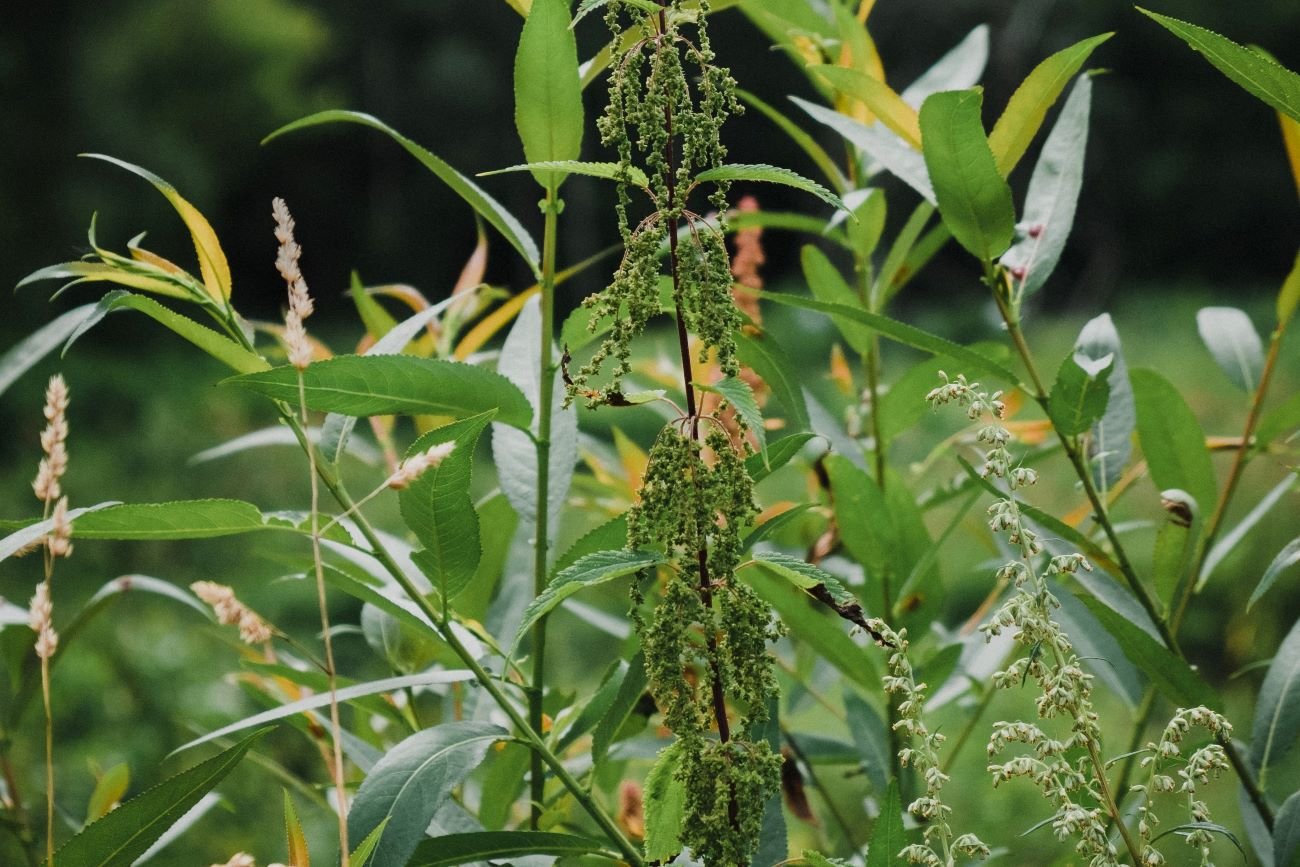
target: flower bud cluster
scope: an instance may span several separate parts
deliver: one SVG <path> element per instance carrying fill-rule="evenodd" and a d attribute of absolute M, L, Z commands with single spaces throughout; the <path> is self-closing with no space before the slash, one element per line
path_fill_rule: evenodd
<path fill-rule="evenodd" d="M 288 286 L 289 306 L 285 316 L 284 338 L 291 364 L 300 370 L 305 370 L 312 360 L 312 349 L 305 330 L 304 321 L 315 309 L 298 263 L 301 255 L 301 248 L 294 238 L 294 221 L 283 199 L 276 197 L 273 201 L 273 214 L 276 224 L 275 237 L 280 244 L 275 265 Z"/>
<path fill-rule="evenodd" d="M 49 660 L 57 650 L 58 634 L 53 628 L 52 613 L 52 602 L 50 597 L 48 581 L 43 581 L 37 586 L 29 607 L 29 627 L 38 634 L 35 646 L 38 659 Z"/>
<path fill-rule="evenodd" d="M 898 756 L 901 766 L 914 767 L 924 782 L 926 791 L 907 806 L 908 811 L 925 825 L 922 843 L 909 845 L 896 854 L 910 863 L 938 867 L 953 867 L 955 852 L 970 858 L 989 858 L 990 849 L 972 833 L 954 837 L 949 821 L 952 810 L 942 799 L 942 788 L 950 779 L 942 770 L 938 751 L 945 739 L 944 735 L 929 730 L 923 719 L 926 684 L 916 682 L 908 654 L 907 629 L 894 631 L 882 619 L 868 620 L 868 627 L 891 648 L 888 661 L 889 675 L 882 680 L 885 691 L 900 697 L 896 707 L 898 718 L 893 728 L 908 735 L 910 746 L 900 750 Z"/>
<path fill-rule="evenodd" d="M 241 640 L 250 645 L 260 645 L 270 641 L 274 634 L 269 624 L 255 612 L 238 600 L 232 588 L 228 586 L 208 581 L 198 581 L 190 585 L 195 594 L 204 602 L 213 608 L 220 625 L 237 625 Z"/>
<path fill-rule="evenodd" d="M 50 378 L 47 388 L 43 413 L 47 423 L 41 435 L 40 440 L 44 456 L 40 462 L 37 476 L 33 483 L 33 489 L 37 499 L 48 504 L 58 500 L 62 494 L 60 480 L 66 471 L 68 459 L 66 444 L 68 429 L 66 415 L 69 399 L 66 383 L 59 373 Z"/>
<path fill-rule="evenodd" d="M 455 440 L 436 444 L 426 450 L 404 460 L 386 482 L 387 487 L 394 490 L 401 490 L 406 488 L 429 469 L 437 467 L 451 454 L 455 447 Z"/>
<path fill-rule="evenodd" d="M 1222 744 L 1231 738 L 1232 726 L 1223 716 L 1202 706 L 1188 709 L 1180 708 L 1164 729 L 1158 742 L 1148 742 L 1141 766 L 1148 770 L 1147 782 L 1133 786 L 1132 790 L 1144 796 L 1138 812 L 1143 865 L 1163 865 L 1166 857 L 1153 846 L 1160 821 L 1155 809 L 1155 796 L 1159 794 L 1176 794 L 1184 797 L 1189 823 L 1204 825 L 1212 820 L 1206 803 L 1198 798 L 1198 787 L 1231 767 Z M 1198 851 L 1201 867 L 1212 867 L 1209 850 L 1214 836 L 1205 827 L 1192 827 L 1184 837 L 1185 843 Z M 1195 749 L 1183 762 L 1182 745 L 1185 737 L 1193 727 L 1199 727 L 1210 733 L 1217 741 Z M 1168 766 L 1182 763 L 1176 772 L 1177 780 L 1165 772 Z"/>

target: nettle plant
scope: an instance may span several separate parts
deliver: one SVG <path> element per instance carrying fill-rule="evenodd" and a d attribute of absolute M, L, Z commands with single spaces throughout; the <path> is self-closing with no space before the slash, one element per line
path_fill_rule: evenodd
<path fill-rule="evenodd" d="M 508 297 L 484 284 L 485 235 L 447 298 L 434 304 L 411 287 L 351 287 L 364 332 L 356 354 L 335 355 L 306 329 L 314 305 L 288 205 L 272 202 L 277 268 L 287 288 L 284 323 L 251 322 L 239 313 L 226 258 L 214 229 L 171 185 L 139 167 L 103 158 L 150 181 L 173 205 L 194 237 L 198 275 L 130 241 L 126 255 L 99 246 L 92 221 L 89 255 L 27 277 L 119 284 L 99 301 L 65 312 L 0 359 L 5 384 L 120 309 L 142 312 L 232 369 L 228 384 L 264 396 L 279 424 L 220 447 L 219 454 L 274 444 L 300 447 L 312 497 L 305 511 L 272 514 L 242 500 L 69 504 L 60 483 L 68 468 L 69 386 L 50 381 L 36 490 L 41 517 L 8 523 L 0 560 L 40 547 L 45 562 L 27 608 L 3 604 L 0 732 L 0 855 L 16 864 L 139 864 L 203 815 L 208 795 L 276 723 L 296 727 L 321 755 L 321 774 L 298 789 L 337 821 L 337 843 L 315 842 L 318 864 L 447 865 L 540 856 L 628 863 L 946 865 L 1008 853 L 1024 862 L 1022 833 L 1047 826 L 1089 865 L 1202 863 L 1235 834 L 1210 816 L 1203 787 L 1225 771 L 1238 777 L 1247 838 L 1262 863 L 1293 864 L 1300 838 L 1300 793 L 1277 770 L 1300 733 L 1300 623 L 1277 649 L 1257 696 L 1249 742 L 1242 741 L 1178 640 L 1191 601 L 1233 549 L 1295 486 L 1293 469 L 1234 527 L 1226 523 L 1245 465 L 1264 453 L 1290 454 L 1300 401 L 1264 408 L 1286 330 L 1300 303 L 1300 259 L 1281 289 L 1267 350 L 1243 311 L 1216 306 L 1197 316 L 1201 339 L 1249 404 L 1226 479 L 1219 485 L 1204 432 L 1176 389 L 1155 371 L 1128 369 L 1110 316 L 1092 319 L 1048 386 L 1023 329 L 1026 301 L 1044 287 L 1065 246 L 1081 186 L 1093 79 L 1083 67 L 1107 35 L 1076 43 L 1033 69 L 986 136 L 979 87 L 989 35 L 980 27 L 901 94 L 891 87 L 867 25 L 872 2 L 671 0 L 509 0 L 525 19 L 514 64 L 517 126 L 527 171 L 541 190 L 542 244 L 474 180 L 368 114 L 323 111 L 275 133 L 346 121 L 385 132 L 451 188 L 528 264 L 537 283 Z M 84 623 L 122 593 L 142 590 L 201 611 L 244 641 L 243 679 L 272 707 L 179 746 L 222 745 L 217 755 L 127 800 L 125 774 L 104 774 L 81 829 L 65 834 L 56 784 L 57 667 Z M 318 641 L 289 635 L 215 580 L 182 587 L 140 576 L 112 580 L 73 616 L 63 614 L 54 564 L 83 540 L 171 540 L 260 533 L 297 539 L 294 557 L 321 614 Z M 887 316 L 887 307 L 950 239 L 973 256 L 1010 340 L 965 347 Z M 710 15 L 735 4 L 803 70 L 826 104 L 795 99 L 800 111 L 846 140 L 843 163 L 774 105 L 738 88 L 709 45 Z M 563 186 L 575 174 L 614 183 L 622 254 L 607 288 L 557 323 L 556 285 L 595 261 L 557 269 Z M 1195 26 L 1146 12 L 1279 114 L 1300 181 L 1300 78 L 1262 55 Z M 990 540 L 1007 562 L 979 575 L 988 594 L 960 627 L 946 622 L 941 551 L 985 493 Z M 828 315 L 849 350 L 833 347 L 829 367 L 843 400 L 827 406 L 806 389 L 760 301 Z M 548 619 L 561 605 L 584 615 L 618 650 L 587 695 L 547 666 Z M 827 186 L 774 166 L 727 163 L 724 122 L 744 107 L 758 111 L 805 150 Z M 335 665 L 328 593 L 360 602 L 360 629 L 393 677 L 352 681 Z M 811 234 L 801 258 L 811 297 L 760 291 L 761 232 L 768 227 Z M 1043 814 L 1024 828 L 978 827 L 967 814 L 977 792 L 1024 777 L 1040 790 Z M 944 438 L 921 463 L 903 463 L 894 451 L 929 406 L 957 405 L 977 427 Z M 727 202 L 732 183 L 778 183 L 818 196 L 832 214 L 775 213 Z M 1111 512 L 1123 497 L 1162 506 L 1150 557 L 1137 557 Z M 616 430 L 613 446 L 578 433 L 580 416 L 589 411 L 662 423 L 644 448 Z M 583 162 L 583 88 L 605 72 L 610 99 L 596 126 L 608 161 Z M 1059 518 L 1034 505 L 1026 493 L 1049 471 L 1076 482 L 1084 504 Z M 1019 213 L 1007 181 L 1072 79 L 1074 83 L 1043 143 Z M 45 763 L 13 753 L 14 733 L 39 692 L 44 713 Z M 573 25 L 602 6 L 612 38 L 592 62 L 579 66 Z M 571 596 L 627 578 L 627 617 L 615 618 Z M 886 172 L 921 197 L 887 240 Z M 311 864 L 295 800 L 285 793 L 286 865 Z M 950 778 L 959 752 L 986 735 L 990 778 Z M 1251 606 L 1300 558 L 1300 538 L 1283 548 L 1253 591 Z M 885 340 L 934 356 L 897 376 L 886 367 Z M 376 497 L 396 496 L 405 529 L 380 529 L 366 514 Z M 498 486 L 475 502 L 470 484 L 489 450 Z M 1099 685 L 1131 710 L 1131 720 L 1106 724 Z M 678 362 L 642 352 L 661 322 Z M 987 719 L 1000 689 L 1014 718 Z M 956 482 L 934 482 L 947 459 L 963 468 Z M 399 321 L 387 305 L 397 300 L 415 309 Z M 377 449 L 354 430 L 365 417 Z M 509 327 L 499 353 L 483 348 Z"/>

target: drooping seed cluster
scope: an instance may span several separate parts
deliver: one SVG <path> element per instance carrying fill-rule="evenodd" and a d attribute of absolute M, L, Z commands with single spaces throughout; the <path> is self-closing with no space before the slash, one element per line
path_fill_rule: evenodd
<path fill-rule="evenodd" d="M 305 330 L 304 321 L 315 309 L 299 265 L 301 249 L 294 236 L 294 221 L 283 199 L 276 196 L 273 200 L 273 216 L 276 223 L 275 236 L 279 244 L 275 266 L 287 284 L 289 304 L 285 317 L 284 338 L 291 364 L 300 370 L 306 369 L 312 359 L 312 349 Z"/>
<path fill-rule="evenodd" d="M 882 679 L 886 692 L 900 696 L 894 729 L 904 732 L 916 746 L 900 749 L 898 756 L 902 767 L 913 767 L 920 775 L 925 785 L 925 793 L 908 805 L 907 810 L 924 825 L 923 843 L 909 845 L 897 853 L 889 853 L 890 858 L 896 855 L 913 864 L 921 864 L 927 867 L 953 867 L 956 853 L 971 858 L 988 858 L 991 850 L 975 834 L 967 833 L 955 837 L 949 821 L 953 809 L 942 800 L 942 788 L 950 779 L 942 770 L 938 750 L 946 738 L 942 734 L 930 731 L 923 719 L 926 684 L 917 682 L 908 655 L 907 629 L 894 631 L 882 619 L 871 619 L 867 626 L 891 649 L 888 661 L 890 675 Z"/>
<path fill-rule="evenodd" d="M 220 625 L 237 625 L 241 639 L 246 643 L 255 646 L 264 644 L 272 639 L 273 631 L 267 622 L 258 614 L 239 600 L 231 587 L 214 582 L 200 581 L 190 585 L 195 594 L 205 603 L 212 607 Z"/>

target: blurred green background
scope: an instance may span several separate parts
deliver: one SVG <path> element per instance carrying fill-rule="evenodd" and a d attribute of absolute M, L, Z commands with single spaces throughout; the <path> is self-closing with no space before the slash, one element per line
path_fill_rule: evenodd
<path fill-rule="evenodd" d="M 383 5 L 282 0 L 55 0 L 9 8 L 0 38 L 0 285 L 11 285 L 37 267 L 80 255 L 90 214 L 98 211 L 100 243 L 115 249 L 148 228 L 151 248 L 187 264 L 193 252 L 170 208 L 138 179 L 75 154 L 100 151 L 147 167 L 173 182 L 214 224 L 230 257 L 240 311 L 269 319 L 278 316 L 284 288 L 273 268 L 270 197 L 284 195 L 297 217 L 305 271 L 323 312 L 312 324 L 342 349 L 358 337 L 343 290 L 353 268 L 368 282 L 407 281 L 434 299 L 445 295 L 474 244 L 475 228 L 467 208 L 389 140 L 352 126 L 310 131 L 258 147 L 262 135 L 310 111 L 341 106 L 374 113 L 469 174 L 521 161 L 511 118 L 510 73 L 520 19 L 502 0 L 397 0 Z M 1187 395 L 1211 436 L 1237 433 L 1246 407 L 1195 338 L 1195 310 L 1207 304 L 1239 304 L 1266 330 L 1274 292 L 1295 254 L 1300 218 L 1274 115 L 1125 3 L 1046 0 L 881 0 L 870 19 L 892 83 L 902 87 L 980 22 L 993 28 L 986 103 L 994 113 L 1038 59 L 1086 35 L 1116 30 L 1093 60 L 1113 73 L 1097 81 L 1087 180 L 1071 246 L 1031 321 L 1031 339 L 1048 367 L 1066 352 L 1083 321 L 1106 309 L 1115 315 L 1131 366 L 1158 367 Z M 266 406 L 216 385 L 221 367 L 142 318 L 115 316 L 79 343 L 64 362 L 41 364 L 0 399 L 0 518 L 31 514 L 42 384 L 53 369 L 64 369 L 73 389 L 70 490 L 74 503 L 231 495 L 270 509 L 304 506 L 308 490 L 301 456 L 283 450 L 190 466 L 193 453 L 273 421 Z M 127 598 L 96 623 L 58 671 L 57 708 L 61 798 L 84 805 L 98 767 L 128 760 L 139 787 L 189 760 L 163 757 L 192 734 L 252 709 L 221 676 L 236 665 L 230 638 L 182 609 L 145 598 Z M 83 543 L 57 576 L 57 604 L 72 607 L 119 573 L 143 573 L 183 584 L 202 579 L 229 579 L 254 606 L 297 635 L 313 635 L 314 604 L 309 588 L 275 583 L 302 549 L 256 540 L 178 545 Z M 1194 605 L 1186 629 L 1190 654 L 1231 694 L 1234 717 L 1246 725 L 1260 672 L 1228 680 L 1237 669 L 1268 656 L 1300 610 L 1295 584 L 1274 589 L 1271 604 L 1247 617 L 1241 602 L 1269 559 L 1296 531 L 1292 495 Z M 267 862 L 282 857 L 274 777 L 243 767 L 224 788 L 232 812 L 214 814 L 160 864 L 205 864 L 245 847 Z M 944 254 L 900 298 L 901 316 L 957 340 L 999 339 L 981 288 L 964 257 Z M 1271 50 L 1291 68 L 1300 67 L 1300 10 L 1292 0 L 1240 3 L 1181 0 L 1157 8 Z M 787 94 L 812 95 L 801 75 L 733 10 L 713 25 L 714 46 L 744 87 L 779 106 Z M 577 178 L 568 184 L 560 261 L 575 262 L 616 238 L 607 190 Z M 96 296 L 85 286 L 50 304 L 48 283 L 8 296 L 0 323 L 0 353 L 61 310 Z M 737 118 L 727 130 L 734 162 L 772 162 L 812 174 L 805 157 L 759 116 Z M 804 370 L 823 370 L 833 332 L 817 318 L 771 316 Z M 797 290 L 799 236 L 768 232 L 766 277 L 775 288 Z M 509 176 L 486 179 L 484 185 L 538 232 L 534 187 Z M 40 566 L 31 559 L 0 563 L 0 595 L 24 605 Z M 272 748 L 294 771 L 323 780 L 316 755 L 301 739 L 280 731 Z M 516 290 L 531 282 L 506 246 L 493 238 L 488 279 Z M 1026 786 L 1010 801 L 969 796 L 974 827 L 1035 803 Z M 944 554 L 952 585 L 988 580 L 970 544 Z M 1251 469 L 1232 517 L 1276 482 L 1284 468 L 1265 459 Z M 342 666 L 358 677 L 383 674 L 359 637 L 341 640 Z M 1284 397 L 1300 386 L 1300 355 L 1292 339 L 1273 393 Z M 555 657 L 580 682 L 590 640 L 574 638 Z M 36 772 L 40 714 L 30 712 L 16 736 Z M 578 29 L 582 57 L 595 52 L 605 33 L 595 15 Z M 600 268 L 563 289 L 567 307 L 602 283 Z M 767 208 L 801 208 L 807 204 L 770 187 L 756 191 Z M 310 836 L 329 841 L 327 816 L 304 808 Z M 1128 518 L 1152 518 L 1150 481 L 1146 482 Z M 957 618 L 983 595 L 972 589 L 949 602 Z M 589 120 L 604 100 L 599 84 L 588 91 Z M 589 130 L 585 157 L 608 159 Z M 337 601 L 339 619 L 355 623 L 356 607 Z M 896 379 L 909 355 L 885 359 Z M 1219 805 L 1236 822 L 1230 794 Z"/>

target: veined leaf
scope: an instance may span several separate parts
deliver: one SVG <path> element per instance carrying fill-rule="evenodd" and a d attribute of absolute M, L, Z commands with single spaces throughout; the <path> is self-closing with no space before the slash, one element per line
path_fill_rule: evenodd
<path fill-rule="evenodd" d="M 1083 40 L 1046 58 L 1030 73 L 1013 94 L 989 136 L 989 144 L 995 157 L 998 169 L 1005 178 L 1022 157 L 1045 120 L 1047 112 L 1098 46 L 1112 37 L 1111 32 Z"/>
<path fill-rule="evenodd" d="M 759 444 L 760 455 L 766 455 L 766 438 L 763 418 L 751 386 L 743 380 L 736 377 L 727 377 L 712 384 L 696 384 L 697 388 L 720 395 L 739 416 Z"/>
<path fill-rule="evenodd" d="M 190 294 L 173 281 L 132 270 L 107 262 L 74 261 L 47 266 L 24 277 L 18 284 L 18 289 L 31 283 L 47 280 L 68 280 L 61 290 L 83 282 L 110 282 L 136 289 L 175 298 L 190 299 Z"/>
<path fill-rule="evenodd" d="M 348 867 L 368 867 L 374 852 L 378 845 L 379 840 L 387 826 L 389 820 L 385 819 L 366 836 L 354 849 L 348 859 Z"/>
<path fill-rule="evenodd" d="M 991 262 L 1009 249 L 1014 236 L 1015 213 L 1010 189 L 999 170 L 983 130 L 981 116 L 982 90 L 939 92 L 927 98 L 920 111 L 923 153 L 942 219 L 958 243 L 983 262 Z"/>
<path fill-rule="evenodd" d="M 1206 307 L 1197 312 L 1197 327 L 1202 340 L 1218 365 L 1232 383 L 1247 393 L 1253 393 L 1259 381 L 1264 363 L 1264 354 L 1261 340 L 1248 316 L 1240 309 L 1229 307 Z"/>
<path fill-rule="evenodd" d="M 610 747 L 646 692 L 648 684 L 643 651 L 638 650 L 629 663 L 625 674 L 621 679 L 615 696 L 593 730 L 591 752 L 593 764 L 599 765 L 604 761 Z"/>
<path fill-rule="evenodd" d="M 96 314 L 96 304 L 85 304 L 67 311 L 29 335 L 0 357 L 0 396 L 18 379 L 39 362 L 71 334 L 78 330 L 82 323 Z"/>
<path fill-rule="evenodd" d="M 348 813 L 349 835 L 361 838 L 387 821 L 374 852 L 375 864 L 384 867 L 407 864 L 422 839 L 439 805 L 464 778 L 481 763 L 492 743 L 509 736 L 505 730 L 493 724 L 476 721 L 464 721 L 438 725 L 410 736 L 388 751 L 372 769 L 359 789 Z"/>
<path fill-rule="evenodd" d="M 746 470 L 755 483 L 761 481 L 793 459 L 816 435 L 809 432 L 802 432 L 783 437 L 773 442 L 768 448 L 766 458 L 760 454 L 752 455 L 745 459 Z"/>
<path fill-rule="evenodd" d="M 504 377 L 478 366 L 456 362 L 396 355 L 388 356 L 341 356 L 311 364 L 302 374 L 308 408 L 355 416 L 418 414 L 466 417 L 497 409 L 496 420 L 527 430 L 532 413 L 526 397 Z M 298 370 L 289 364 L 262 372 L 229 378 L 225 382 L 257 392 L 277 400 L 297 405 L 299 399 Z"/>
<path fill-rule="evenodd" d="M 1213 709 L 1222 707 L 1218 697 L 1181 657 L 1176 656 L 1143 629 L 1090 593 L 1080 590 L 1075 595 L 1118 643 L 1131 663 L 1147 674 L 1153 684 L 1170 700 L 1182 706 L 1204 705 Z"/>
<path fill-rule="evenodd" d="M 1019 230 L 1020 238 L 999 260 L 1012 276 L 1019 299 L 1026 297 L 1039 290 L 1056 268 L 1072 227 L 1082 183 L 1091 105 L 1091 77 L 1086 74 L 1079 77 L 1044 145 L 1031 177 Z"/>
<path fill-rule="evenodd" d="M 1108 381 L 1114 369 L 1113 356 L 1092 360 L 1072 353 L 1062 363 L 1049 397 L 1047 411 L 1054 427 L 1065 437 L 1075 437 L 1084 432 L 1103 417 L 1108 403 L 1110 391 Z"/>
<path fill-rule="evenodd" d="M 118 166 L 147 180 L 165 197 L 181 217 L 191 235 L 196 251 L 205 288 L 210 296 L 222 306 L 227 304 L 231 294 L 232 282 L 229 266 L 216 234 L 209 223 L 197 209 L 180 195 L 171 184 L 143 168 L 112 157 L 100 154 L 81 154 L 86 157 L 102 160 Z"/>
<path fill-rule="evenodd" d="M 431 467 L 398 493 L 402 518 L 423 547 L 411 555 L 447 605 L 473 579 L 482 553 L 478 518 L 470 492 L 474 448 L 493 414 L 488 412 L 429 431 L 412 444 L 407 454 L 408 459 L 442 443 L 455 442 L 452 451 L 436 466 Z"/>
<path fill-rule="evenodd" d="M 801 261 L 805 279 L 814 298 L 824 302 L 836 304 L 856 309 L 864 309 L 862 300 L 842 277 L 839 271 L 820 249 L 810 244 L 802 248 Z M 861 355 L 865 355 L 870 347 L 871 329 L 859 323 L 832 316 L 832 321 L 850 346 Z"/>
<path fill-rule="evenodd" d="M 568 0 L 533 0 L 521 34 L 514 67 L 515 123 L 527 160 L 532 163 L 547 161 L 576 159 L 580 153 L 584 124 L 584 117 L 576 40 L 571 29 Z M 563 174 L 545 170 L 533 170 L 534 177 L 546 189 L 556 188 L 563 179 Z"/>
<path fill-rule="evenodd" d="M 355 123 L 375 129 L 387 134 L 450 187 L 505 238 L 520 254 L 536 276 L 540 279 L 540 255 L 536 243 L 515 217 L 493 198 L 472 181 L 431 152 L 402 135 L 375 117 L 360 112 L 340 110 L 328 110 L 307 116 L 280 128 L 263 139 L 264 144 L 288 132 L 328 123 L 341 122 Z"/>
<path fill-rule="evenodd" d="M 868 126 L 828 108 L 794 97 L 789 98 L 814 119 L 836 131 L 864 154 L 870 157 L 913 189 L 932 205 L 936 202 L 935 194 L 923 156 L 901 139 L 881 126 Z"/>
<path fill-rule="evenodd" d="M 1195 588 L 1196 592 L 1200 591 L 1218 567 L 1260 521 L 1288 494 L 1297 486 L 1297 477 L 1293 471 L 1285 477 L 1261 498 L 1256 503 L 1246 515 L 1229 531 L 1223 534 L 1205 556 L 1201 572 L 1197 577 Z"/>
<path fill-rule="evenodd" d="M 1188 491 L 1203 512 L 1212 509 L 1216 499 L 1217 489 L 1213 467 L 1200 424 L 1177 390 L 1163 377 L 1155 371 L 1140 369 L 1129 372 L 1135 398 L 1139 438 L 1152 478 L 1160 489 L 1176 488 Z"/>
<path fill-rule="evenodd" d="M 1296 857 L 1300 852 L 1300 790 L 1291 794 L 1277 811 L 1273 832 L 1273 864 L 1277 867 L 1293 867 L 1297 863 Z"/>
<path fill-rule="evenodd" d="M 1247 611 L 1268 591 L 1282 573 L 1300 562 L 1300 536 L 1287 544 L 1270 563 L 1250 597 L 1247 603 Z"/>
<path fill-rule="evenodd" d="M 762 552 L 751 563 L 768 569 L 829 607 L 842 618 L 864 629 L 869 629 L 861 604 L 855 596 L 845 588 L 838 578 L 822 569 L 799 558 L 774 552 Z"/>
<path fill-rule="evenodd" d="M 899 857 L 899 853 L 907 844 L 902 816 L 903 810 L 899 780 L 891 779 L 872 834 L 867 857 L 867 867 L 900 867 L 907 862 Z"/>
<path fill-rule="evenodd" d="M 1108 355 L 1114 359 L 1108 383 L 1110 393 L 1104 414 L 1092 426 L 1088 442 L 1088 454 L 1093 476 L 1099 489 L 1106 490 L 1120 479 L 1129 461 L 1132 450 L 1132 436 L 1136 426 L 1136 412 L 1133 393 L 1119 335 L 1109 314 L 1101 314 L 1084 325 L 1076 341 L 1075 354 L 1097 361 Z"/>
<path fill-rule="evenodd" d="M 223 727 L 188 742 L 173 750 L 171 756 L 205 743 L 260 725 L 276 721 L 327 706 L 331 703 L 331 696 L 327 691 L 259 713 Z M 338 689 L 336 693 L 339 702 L 407 688 L 461 682 L 472 679 L 474 674 L 467 670 L 444 670 L 377 680 Z"/>
<path fill-rule="evenodd" d="M 646 780 L 644 789 L 645 835 L 645 856 L 648 862 L 665 864 L 674 859 L 682 849 L 681 833 L 684 817 L 686 792 L 684 785 L 677 777 L 677 771 L 682 742 L 678 739 L 660 753 Z"/>
<path fill-rule="evenodd" d="M 1286 327 L 1300 303 L 1300 253 L 1297 253 L 1295 262 L 1278 294 L 1276 306 L 1278 327 Z M 1300 151 L 1300 142 L 1297 142 L 1297 151 Z M 1297 132 L 1297 138 L 1300 138 L 1300 132 Z M 1297 172 L 1300 177 L 1300 166 Z M 1300 154 L 1296 158 L 1300 162 Z M 1295 124 L 1299 130 L 1300 124 Z"/>
<path fill-rule="evenodd" d="M 53 517 L 22 526 L 0 539 L 0 562 L 44 538 L 53 529 Z M 68 510 L 67 519 L 73 523 L 75 532 L 76 521 L 83 515 L 102 509 L 117 505 L 117 501 L 106 501 L 90 507 Z"/>
<path fill-rule="evenodd" d="M 135 310 L 148 316 L 239 373 L 254 373 L 269 370 L 270 366 L 262 357 L 246 349 L 224 335 L 172 310 L 151 298 L 121 290 L 106 293 L 92 312 L 68 338 L 64 348 L 64 353 L 78 338 L 112 312 L 123 309 Z"/>
<path fill-rule="evenodd" d="M 569 834 L 539 831 L 486 831 L 444 835 L 419 843 L 409 862 L 409 867 L 451 867 L 462 864 L 489 861 L 506 861 L 533 855 L 576 856 L 593 854 L 616 860 L 618 856 L 609 853 L 607 845 L 601 841 Z"/>
<path fill-rule="evenodd" d="M 893 762 L 887 726 L 876 709 L 851 689 L 844 689 L 843 699 L 849 732 L 856 750 L 855 762 L 865 765 L 866 774 L 874 792 L 881 793 L 887 790 L 893 767 Z"/>
<path fill-rule="evenodd" d="M 846 188 L 847 183 L 835 162 L 815 139 L 782 113 L 755 95 L 742 89 L 737 89 L 736 94 L 745 104 L 757 110 L 770 120 L 801 148 L 821 171 L 832 187 L 841 192 Z"/>
<path fill-rule="evenodd" d="M 839 91 L 862 102 L 881 122 L 914 148 L 919 149 L 921 145 L 921 136 L 916 110 L 902 99 L 895 91 L 882 81 L 858 70 L 828 65 L 815 65 L 807 68 L 808 72 L 821 76 Z"/>
<path fill-rule="evenodd" d="M 263 729 L 221 753 L 128 800 L 99 820 L 90 825 L 62 846 L 56 853 L 51 863 L 68 867 L 129 867 L 173 824 L 177 821 L 236 766 L 256 741 L 266 733 Z"/>
<path fill-rule="evenodd" d="M 1239 45 L 1208 29 L 1138 7 L 1138 11 L 1155 21 L 1200 53 L 1221 72 L 1252 95 L 1291 118 L 1300 122 L 1300 76 L 1260 53 Z"/>
<path fill-rule="evenodd" d="M 644 189 L 649 187 L 649 181 L 643 170 L 635 166 L 624 166 L 615 162 L 591 162 L 574 160 L 552 160 L 531 162 L 480 173 L 479 176 L 487 176 L 524 171 L 530 171 L 536 176 L 546 176 L 550 174 L 570 173 L 614 181 L 625 182 Z"/>
<path fill-rule="evenodd" d="M 968 89 L 978 84 L 987 64 L 989 49 L 989 29 L 987 25 L 981 24 L 972 29 L 966 37 L 904 90 L 900 96 L 906 103 L 918 109 L 926 97 L 940 91 Z"/>
<path fill-rule="evenodd" d="M 736 334 L 738 357 L 743 365 L 751 368 L 772 391 L 785 410 L 785 416 L 791 430 L 798 432 L 807 430 L 810 425 L 807 405 L 799 385 L 793 375 L 794 367 L 776 340 L 766 335 L 750 335 L 738 330 Z M 770 293 L 762 292 L 760 297 L 769 298 L 775 297 Z"/>
<path fill-rule="evenodd" d="M 1300 620 L 1297 620 L 1275 654 L 1257 698 L 1253 725 L 1250 757 L 1252 765 L 1261 775 L 1284 758 L 1300 737 Z"/>
<path fill-rule="evenodd" d="M 891 340 L 940 356 L 951 358 L 973 370 L 992 375 L 1010 385 L 1019 385 L 1019 380 L 1009 369 L 969 348 L 880 314 L 808 298 L 764 291 L 759 294 L 762 299 L 789 306 L 812 310 L 866 325 Z"/>
<path fill-rule="evenodd" d="M 87 825 L 104 817 L 118 805 L 129 786 L 130 780 L 129 767 L 124 763 L 118 763 L 101 774 L 89 799 L 86 821 Z"/>
<path fill-rule="evenodd" d="M 284 818 L 287 842 L 287 867 L 310 867 L 310 857 L 306 839 L 291 798 L 286 789 L 283 793 L 284 807 Z"/>
<path fill-rule="evenodd" d="M 551 579 L 546 589 L 529 604 L 517 630 L 512 646 L 516 648 L 534 624 L 567 598 L 580 590 L 601 584 L 657 565 L 666 561 L 665 557 L 657 552 L 618 550 L 598 552 L 586 555 Z"/>
<path fill-rule="evenodd" d="M 813 195 L 838 209 L 848 210 L 843 201 L 836 195 L 821 185 L 790 170 L 769 165 L 759 164 L 731 164 L 717 167 L 703 171 L 695 177 L 695 182 L 726 182 L 741 181 L 775 183 L 791 187 Z"/>
<path fill-rule="evenodd" d="M 73 522 L 74 537 L 80 539 L 135 540 L 167 540 L 211 538 L 267 530 L 277 530 L 304 533 L 311 533 L 295 522 L 276 515 L 264 514 L 251 503 L 229 499 L 202 499 L 148 504 L 114 504 L 78 517 Z"/>

